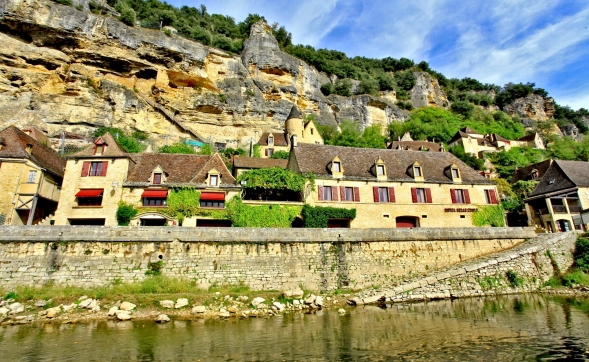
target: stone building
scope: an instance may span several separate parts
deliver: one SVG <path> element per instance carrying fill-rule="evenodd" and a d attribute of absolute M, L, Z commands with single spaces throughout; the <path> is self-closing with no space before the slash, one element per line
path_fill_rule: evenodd
<path fill-rule="evenodd" d="M 465 127 L 456 133 L 449 142 L 448 147 L 462 146 L 467 154 L 470 154 L 478 158 L 482 158 L 486 152 L 491 152 L 508 151 L 513 147 L 529 147 L 539 149 L 545 149 L 545 146 L 541 138 L 538 133 L 534 133 L 515 140 L 508 140 L 497 134 L 487 134 L 485 135 L 478 133 L 469 127 Z"/>
<path fill-rule="evenodd" d="M 266 168 L 279 167 L 283 169 L 286 169 L 289 160 L 281 159 L 258 158 L 239 156 L 234 156 L 233 161 L 233 176 L 236 178 L 244 172 L 252 170 Z"/>
<path fill-rule="evenodd" d="M 554 160 L 550 165 L 529 197 L 524 200 L 529 224 L 539 226 L 551 232 L 560 232 L 585 229 L 589 222 L 589 163 L 581 161 L 568 161 Z"/>
<path fill-rule="evenodd" d="M 305 202 L 312 206 L 326 206 L 338 208 L 356 209 L 356 218 L 352 220 L 330 220 L 330 226 L 335 227 L 370 228 L 421 227 L 462 227 L 473 226 L 471 215 L 481 206 L 497 204 L 497 188 L 494 182 L 485 178 L 449 152 L 429 152 L 382 149 L 368 149 L 308 144 L 298 144 L 293 141 L 288 167 L 293 172 L 303 174 L 311 172 L 315 175 L 315 188 L 308 187 L 304 193 Z"/>
<path fill-rule="evenodd" d="M 10 126 L 0 132 L 0 189 L 3 195 L 0 201 L 0 224 L 15 225 L 33 225 L 41 223 L 49 223 L 51 217 L 55 212 L 60 195 L 66 161 L 59 157 L 55 151 L 26 134 L 14 126 Z"/>
<path fill-rule="evenodd" d="M 512 176 L 511 183 L 513 184 L 519 181 L 539 181 L 546 172 L 553 161 L 552 159 L 548 159 L 525 167 L 520 168 L 516 168 L 514 175 Z"/>
<path fill-rule="evenodd" d="M 410 132 L 406 132 L 403 137 L 398 140 L 387 144 L 388 149 L 420 151 L 441 152 L 445 151 L 443 143 L 438 144 L 432 141 L 432 143 L 426 139 L 425 141 L 416 141 L 411 138 Z"/>
<path fill-rule="evenodd" d="M 295 135 L 298 143 L 323 144 L 324 140 L 317 129 L 313 121 L 309 121 L 305 124 L 300 112 L 295 104 L 292 108 L 290 113 L 285 122 L 285 131 L 282 133 L 277 133 L 267 132 L 263 133 L 258 142 L 261 152 L 261 157 L 266 158 L 271 157 L 274 152 L 281 151 L 290 151 L 290 141 Z"/>
<path fill-rule="evenodd" d="M 167 213 L 167 194 L 176 188 L 189 187 L 200 191 L 200 207 L 208 209 L 223 209 L 226 202 L 239 193 L 240 188 L 218 154 L 210 156 L 175 154 L 156 154 L 150 153 L 128 154 L 119 146 L 111 135 L 107 133 L 96 140 L 93 145 L 68 158 L 62 194 L 55 218 L 56 225 L 117 225 L 116 212 L 121 200 L 139 209 L 138 215 L 131 221 L 131 225 L 159 226 L 168 225 L 178 225 L 182 220 L 184 226 L 202 226 L 217 223 L 216 226 L 227 226 L 222 222 L 203 218 L 198 223 L 196 218 L 178 220 Z"/>

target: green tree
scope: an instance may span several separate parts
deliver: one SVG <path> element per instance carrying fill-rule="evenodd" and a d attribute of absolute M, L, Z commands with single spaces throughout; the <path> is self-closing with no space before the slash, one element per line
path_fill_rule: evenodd
<path fill-rule="evenodd" d="M 288 160 L 289 158 L 290 153 L 287 151 L 282 150 L 274 152 L 270 158 L 275 159 L 284 159 Z"/>
<path fill-rule="evenodd" d="M 452 104 L 451 109 L 454 113 L 461 115 L 466 119 L 471 118 L 474 112 L 474 107 L 470 102 L 464 101 L 457 101 Z"/>
<path fill-rule="evenodd" d="M 119 20 L 127 25 L 131 26 L 135 26 L 136 20 L 136 14 L 134 10 L 129 7 L 125 7 L 120 11 L 120 15 Z"/>
<path fill-rule="evenodd" d="M 195 153 L 194 149 L 190 146 L 184 143 L 175 143 L 171 145 L 165 145 L 159 148 L 159 152 L 161 153 L 180 154 L 195 154 Z"/>

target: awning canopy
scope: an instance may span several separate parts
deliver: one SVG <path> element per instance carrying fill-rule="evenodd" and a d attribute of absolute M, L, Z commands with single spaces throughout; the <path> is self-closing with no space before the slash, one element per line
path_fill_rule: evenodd
<path fill-rule="evenodd" d="M 75 196 L 78 198 L 94 198 L 102 196 L 103 192 L 103 189 L 81 189 Z"/>
<path fill-rule="evenodd" d="M 141 197 L 146 198 L 167 198 L 167 195 L 168 191 L 166 190 L 144 190 Z"/>
<path fill-rule="evenodd" d="M 202 192 L 200 196 L 200 200 L 203 201 L 224 201 L 225 199 L 225 193 L 221 192 Z"/>

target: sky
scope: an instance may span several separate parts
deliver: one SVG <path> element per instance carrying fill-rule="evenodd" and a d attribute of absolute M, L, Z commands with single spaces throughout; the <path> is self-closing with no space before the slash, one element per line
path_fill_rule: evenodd
<path fill-rule="evenodd" d="M 206 6 L 208 12 L 231 16 L 237 21 L 243 20 L 249 13 L 263 15 L 270 25 L 276 21 L 292 33 L 293 43 L 342 51 L 351 56 L 409 58 L 417 63 L 425 59 L 433 69 L 450 78 L 472 77 L 484 83 L 493 83 L 501 86 L 509 82 L 532 82 L 548 91 L 558 104 L 576 109 L 583 107 L 589 109 L 589 0 L 580 1 L 540 0 L 531 1 L 509 0 L 478 1 L 422 0 L 418 1 L 372 0 L 167 0 L 174 6 Z"/>

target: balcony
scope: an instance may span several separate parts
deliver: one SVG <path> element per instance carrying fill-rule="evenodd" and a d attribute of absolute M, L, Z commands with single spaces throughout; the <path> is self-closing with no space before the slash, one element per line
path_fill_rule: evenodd
<path fill-rule="evenodd" d="M 554 205 L 552 206 L 553 210 L 553 213 L 558 214 L 567 214 L 567 211 L 566 206 L 562 205 Z"/>
<path fill-rule="evenodd" d="M 570 206 L 569 204 L 569 210 L 571 214 L 576 214 L 581 213 L 582 209 L 580 206 Z"/>

